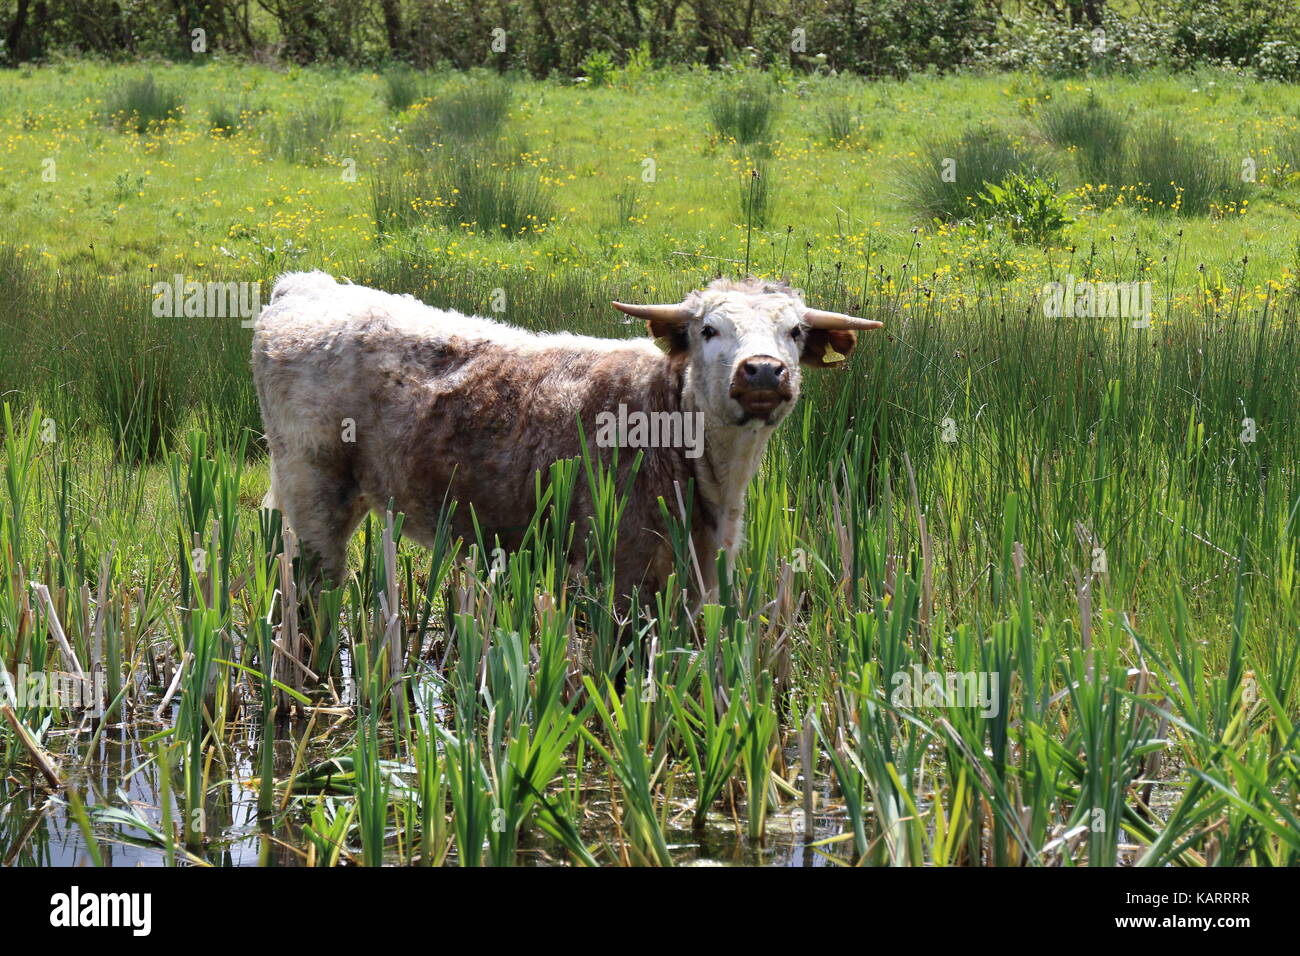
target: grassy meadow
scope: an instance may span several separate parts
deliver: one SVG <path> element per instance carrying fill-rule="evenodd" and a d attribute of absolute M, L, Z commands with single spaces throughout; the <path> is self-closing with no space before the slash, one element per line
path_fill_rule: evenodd
<path fill-rule="evenodd" d="M 115 67 L 75 62 L 6 73 L 0 123 L 0 658 L 13 689 L 0 728 L 0 859 L 7 863 L 379 865 L 649 864 L 1282 866 L 1300 864 L 1300 606 L 1300 422 L 1300 89 L 1225 71 L 1050 81 L 1031 74 L 913 76 L 904 82 L 628 67 L 576 85 L 478 73 L 365 72 L 238 65 Z M 622 644 L 609 566 L 620 494 L 589 461 L 556 463 L 525 548 L 494 568 L 491 542 L 450 540 L 429 551 L 401 541 L 401 516 L 373 517 L 352 544 L 352 580 L 300 610 L 301 576 L 277 514 L 258 511 L 269 480 L 241 318 L 156 316 L 154 282 L 261 281 L 264 301 L 277 273 L 310 268 L 536 329 L 637 336 L 608 301 L 673 301 L 719 274 L 789 276 L 815 306 L 885 319 L 840 369 L 806 373 L 803 401 L 775 438 L 749 496 L 744 556 L 717 600 L 695 613 L 671 587 L 635 623 L 642 640 Z M 1070 281 L 1150 283 L 1152 316 L 1044 314 L 1045 284 Z M 27 674 L 102 674 L 106 715 L 20 688 Z M 600 521 L 567 513 L 575 482 L 601 487 Z M 585 574 L 566 580 L 561 552 L 574 535 L 594 541 Z M 670 519 L 679 583 L 697 574 L 686 537 Z"/>

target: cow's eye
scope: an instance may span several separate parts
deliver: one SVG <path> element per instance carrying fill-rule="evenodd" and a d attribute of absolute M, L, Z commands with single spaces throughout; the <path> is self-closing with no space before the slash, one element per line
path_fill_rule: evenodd
<path fill-rule="evenodd" d="M 792 339 L 796 340 L 800 339 L 802 335 L 802 328 L 797 326 L 791 329 L 790 335 Z"/>
<path fill-rule="evenodd" d="M 701 328 L 701 337 L 706 341 L 712 339 L 718 334 L 715 328 L 706 325 Z"/>

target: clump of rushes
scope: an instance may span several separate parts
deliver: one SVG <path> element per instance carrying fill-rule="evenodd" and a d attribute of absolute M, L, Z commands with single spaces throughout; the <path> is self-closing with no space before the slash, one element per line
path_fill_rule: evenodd
<path fill-rule="evenodd" d="M 1157 123 L 1140 125 L 1133 131 L 1127 159 L 1125 179 L 1140 193 L 1140 208 L 1149 212 L 1175 213 L 1184 216 L 1204 215 L 1216 210 L 1236 207 L 1249 195 L 1250 185 L 1242 180 L 1239 167 L 1206 140 L 1182 130 L 1172 121 L 1166 120 Z"/>
<path fill-rule="evenodd" d="M 278 121 L 272 121 L 267 124 L 265 135 L 269 150 L 289 163 L 317 164 L 323 160 L 344 124 L 344 107 L 342 99 L 330 98 L 313 107 L 301 109 Z"/>
<path fill-rule="evenodd" d="M 437 144 L 454 146 L 489 145 L 498 138 L 505 124 L 513 97 L 511 88 L 507 82 L 498 78 L 483 77 L 449 90 L 437 97 L 424 109 L 416 113 L 408 126 L 406 136 L 411 145 L 426 150 Z"/>
<path fill-rule="evenodd" d="M 123 82 L 110 91 L 105 103 L 104 110 L 106 119 L 119 129 L 142 134 L 155 130 L 181 114 L 183 100 L 179 93 L 171 88 L 159 85 L 151 73 L 141 77 Z"/>
<path fill-rule="evenodd" d="M 1122 181 L 1129 133 L 1128 125 L 1120 114 L 1110 108 L 1093 94 L 1085 100 L 1053 99 L 1041 109 L 1038 116 L 1039 128 L 1049 141 L 1062 148 L 1075 150 L 1080 174 L 1087 183 L 1116 185 Z"/>
<path fill-rule="evenodd" d="M 499 151 L 468 148 L 438 152 L 429 166 L 408 167 L 399 163 L 384 165 L 373 174 L 370 184 L 371 207 L 377 241 L 414 229 L 437 226 L 512 239 L 529 239 L 545 231 L 555 210 L 551 195 L 536 174 L 508 160 Z"/>
<path fill-rule="evenodd" d="M 852 145 L 857 138 L 861 128 L 861 117 L 850 102 L 843 100 L 834 100 L 824 105 L 819 115 L 821 130 L 827 142 L 834 147 L 843 148 Z"/>
<path fill-rule="evenodd" d="M 432 183 L 438 201 L 433 207 L 447 225 L 455 228 L 468 226 L 479 232 L 500 235 L 504 238 L 528 238 L 544 231 L 553 211 L 553 205 L 546 189 L 536 175 L 519 169 L 509 168 L 493 154 L 459 150 L 454 155 L 444 156 L 434 172 Z"/>
<path fill-rule="evenodd" d="M 233 100 L 220 100 L 210 105 L 207 112 L 208 128 L 215 135 L 230 136 L 250 128 L 258 117 L 268 112 L 264 105 L 255 105 L 243 96 Z"/>
<path fill-rule="evenodd" d="M 398 112 L 405 110 L 428 95 L 427 82 L 425 76 L 405 65 L 386 72 L 383 76 L 382 96 L 388 109 Z"/>
<path fill-rule="evenodd" d="M 1034 149 L 1013 139 L 1009 134 L 989 126 L 977 126 L 957 135 L 934 139 L 919 145 L 915 155 L 903 164 L 900 171 L 900 186 L 904 201 L 916 217 L 927 220 L 958 221 L 972 216 L 976 196 L 986 183 L 1001 183 L 1012 174 L 1034 175 L 1047 171 L 1045 159 Z"/>
<path fill-rule="evenodd" d="M 738 81 L 721 86 L 709 99 L 707 106 L 711 124 L 718 135 L 732 140 L 739 146 L 765 142 L 771 138 L 779 103 L 771 81 L 765 73 L 749 72 Z"/>

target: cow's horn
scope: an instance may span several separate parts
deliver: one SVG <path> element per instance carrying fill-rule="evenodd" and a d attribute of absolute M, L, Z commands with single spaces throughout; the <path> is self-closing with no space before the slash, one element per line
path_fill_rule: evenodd
<path fill-rule="evenodd" d="M 651 321 L 673 324 L 683 324 L 693 318 L 692 313 L 679 304 L 661 304 L 645 305 L 627 304 L 614 301 L 613 306 L 626 314 Z"/>
<path fill-rule="evenodd" d="M 814 329 L 842 330 L 870 330 L 883 327 L 884 323 L 876 320 L 862 318 L 839 313 L 809 308 L 803 314 L 802 320 L 805 324 Z"/>

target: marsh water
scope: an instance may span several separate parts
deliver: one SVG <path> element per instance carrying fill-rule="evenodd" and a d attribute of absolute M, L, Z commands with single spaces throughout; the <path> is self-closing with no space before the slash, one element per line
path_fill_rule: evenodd
<path fill-rule="evenodd" d="M 57 761 L 66 789 L 54 790 L 27 762 L 16 763 L 0 781 L 0 862 L 5 866 L 80 866 L 92 863 L 84 830 L 77 822 L 68 802 L 67 789 L 75 789 L 84 803 L 103 866 L 165 866 L 170 851 L 174 865 L 249 866 L 301 866 L 305 863 L 303 827 L 316 793 L 303 791 L 265 822 L 258 814 L 258 733 L 252 728 L 237 728 L 234 741 L 225 748 L 226 766 L 213 766 L 204 814 L 207 838 L 201 850 L 167 849 L 158 837 L 163 825 L 164 785 L 148 739 L 172 726 L 169 717 L 154 721 L 151 708 L 139 708 L 144 718 L 104 726 L 97 735 L 90 727 L 48 730 L 44 743 Z M 804 839 L 805 819 L 798 799 L 786 799 L 768 815 L 765 839 L 759 844 L 745 837 L 743 815 L 732 815 L 727 798 L 720 799 L 704 830 L 690 827 L 689 772 L 671 780 L 667 840 L 678 865 L 820 866 L 848 860 L 837 844 L 810 846 L 844 831 L 844 815 L 833 812 L 829 777 L 817 779 L 818 803 L 832 810 L 814 814 L 812 839 Z M 292 775 L 296 759 L 301 772 L 341 754 L 354 729 L 351 717 L 331 713 L 325 719 L 282 721 L 276 726 L 275 771 L 277 782 Z M 589 845 L 615 844 L 617 831 L 607 775 L 589 765 L 582 781 L 584 819 L 580 828 Z M 519 865 L 556 865 L 568 862 L 564 850 L 535 830 L 520 841 Z M 182 819 L 177 793 L 170 792 L 172 822 Z M 361 856 L 358 847 L 349 842 L 343 861 Z M 393 850 L 391 863 L 402 862 Z M 336 797 L 342 806 L 350 797 Z M 277 806 L 284 797 L 277 789 Z"/>

